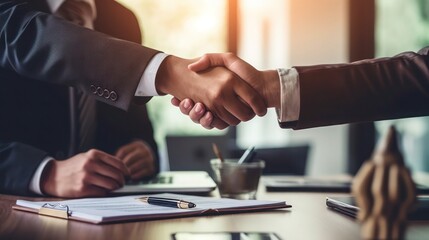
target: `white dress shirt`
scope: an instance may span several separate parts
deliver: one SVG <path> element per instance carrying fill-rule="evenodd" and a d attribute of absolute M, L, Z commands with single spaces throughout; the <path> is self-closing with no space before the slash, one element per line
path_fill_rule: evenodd
<path fill-rule="evenodd" d="M 279 122 L 286 122 L 295 121 L 299 119 L 300 109 L 300 94 L 299 75 L 295 67 L 290 69 L 277 69 L 280 81 L 280 88 L 281 88 L 280 92 L 281 104 L 280 109 L 276 109 L 277 114 Z"/>
<path fill-rule="evenodd" d="M 160 94 L 156 91 L 155 82 L 157 72 L 160 66 L 163 61 L 168 55 L 164 53 L 158 53 L 151 59 L 142 75 L 136 91 L 134 96 L 157 96 Z M 46 157 L 41 163 L 36 170 L 30 182 L 29 189 L 33 192 L 37 194 L 43 195 L 40 186 L 41 177 L 44 169 L 48 163 L 54 159 L 51 157 Z M 51 11 L 51 13 L 55 13 L 66 0 L 46 0 L 49 7 Z M 82 1 L 88 3 L 91 7 L 94 20 L 97 14 L 94 0 L 73 0 L 76 1 Z"/>

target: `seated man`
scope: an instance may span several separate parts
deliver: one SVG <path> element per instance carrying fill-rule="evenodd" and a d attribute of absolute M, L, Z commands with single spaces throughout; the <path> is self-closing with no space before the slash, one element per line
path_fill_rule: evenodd
<path fill-rule="evenodd" d="M 81 107 L 82 95 L 76 88 L 39 81 L 34 81 L 31 76 L 25 77 L 0 66 L 1 85 L 0 92 L 0 107 L 2 114 L 0 118 L 0 193 L 25 195 L 40 194 L 61 197 L 78 197 L 101 196 L 122 186 L 126 178 L 134 180 L 152 176 L 158 172 L 158 149 L 153 137 L 153 130 L 144 105 L 131 104 L 127 112 L 102 102 L 87 102 Z M 137 20 L 131 12 L 114 1 L 97 1 L 97 16 L 94 22 L 94 29 L 109 35 L 141 44 L 141 35 Z M 49 12 L 53 9 L 44 0 L 36 0 L 31 6 L 40 11 Z M 113 93 L 109 92 L 108 97 L 112 98 Z"/>

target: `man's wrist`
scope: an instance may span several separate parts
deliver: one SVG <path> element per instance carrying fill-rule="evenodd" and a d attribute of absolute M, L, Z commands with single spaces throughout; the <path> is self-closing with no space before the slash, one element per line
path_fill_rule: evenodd
<path fill-rule="evenodd" d="M 176 57 L 172 55 L 168 55 L 161 64 L 159 68 L 158 72 L 156 76 L 155 85 L 157 92 L 161 94 L 170 94 L 174 96 L 173 91 L 173 89 L 177 88 L 179 86 L 173 86 L 178 83 L 175 82 L 176 79 L 178 74 L 175 74 L 176 69 L 182 67 L 183 67 L 182 70 L 187 70 L 186 65 L 182 66 L 180 64 L 180 58 Z"/>
<path fill-rule="evenodd" d="M 263 94 L 268 108 L 272 107 L 276 108 L 280 108 L 280 82 L 278 74 L 276 70 L 268 70 L 262 72 L 264 84 L 265 85 Z"/>

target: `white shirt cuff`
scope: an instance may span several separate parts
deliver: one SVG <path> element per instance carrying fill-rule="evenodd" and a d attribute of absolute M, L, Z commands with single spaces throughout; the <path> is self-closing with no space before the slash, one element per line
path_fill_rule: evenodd
<path fill-rule="evenodd" d="M 300 109 L 300 94 L 299 75 L 295 67 L 290 69 L 277 69 L 279 76 L 280 80 L 281 92 L 281 108 L 276 110 L 279 122 L 285 122 L 296 121 L 299 119 Z"/>
<path fill-rule="evenodd" d="M 55 13 L 59 8 L 65 1 L 66 0 L 46 0 L 47 4 L 48 5 L 50 10 L 51 10 L 51 13 Z"/>
<path fill-rule="evenodd" d="M 56 13 L 60 7 L 66 0 L 46 0 L 46 2 L 51 12 L 52 13 Z M 92 19 L 95 19 L 97 14 L 95 3 L 95 0 L 74 0 L 84 2 L 90 5 L 91 7 L 92 15 Z"/>
<path fill-rule="evenodd" d="M 158 53 L 151 59 L 146 68 L 141 78 L 134 96 L 159 96 L 159 94 L 156 89 L 155 82 L 157 73 L 160 66 L 163 61 L 168 55 L 164 53 Z"/>
<path fill-rule="evenodd" d="M 46 157 L 40 164 L 38 168 L 36 170 L 31 180 L 29 187 L 30 191 L 31 191 L 34 193 L 41 195 L 43 195 L 43 194 L 40 187 L 41 174 L 42 176 L 43 171 L 46 166 L 50 161 L 55 160 L 51 157 Z"/>

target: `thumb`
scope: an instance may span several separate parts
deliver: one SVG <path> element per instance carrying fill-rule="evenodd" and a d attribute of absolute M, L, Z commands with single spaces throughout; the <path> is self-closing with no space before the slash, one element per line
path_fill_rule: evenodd
<path fill-rule="evenodd" d="M 225 63 L 223 58 L 221 54 L 205 54 L 195 62 L 188 65 L 188 69 L 192 71 L 197 72 L 205 70 L 212 67 L 221 66 L 225 66 Z"/>

